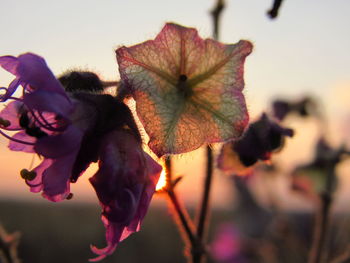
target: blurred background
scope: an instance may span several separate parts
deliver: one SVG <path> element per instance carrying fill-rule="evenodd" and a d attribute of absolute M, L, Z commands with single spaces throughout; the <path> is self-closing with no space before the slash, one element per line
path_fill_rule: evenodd
<path fill-rule="evenodd" d="M 235 43 L 241 39 L 250 40 L 254 45 L 254 52 L 245 60 L 245 93 L 251 119 L 256 119 L 262 112 L 270 109 L 270 104 L 275 98 L 299 99 L 307 95 L 315 97 L 326 120 L 325 132 L 330 143 L 336 147 L 343 143 L 350 145 L 350 51 L 349 19 L 350 2 L 339 0 L 330 1 L 324 0 L 284 0 L 277 19 L 271 21 L 265 13 L 272 5 L 272 1 L 248 0 L 244 1 L 227 1 L 221 19 L 220 42 Z M 58 75 L 69 69 L 89 70 L 96 72 L 103 80 L 119 80 L 119 75 L 114 50 L 123 45 L 133 45 L 155 37 L 166 22 L 174 22 L 185 26 L 197 28 L 202 38 L 210 38 L 212 34 L 212 19 L 209 13 L 216 1 L 212 0 L 173 1 L 165 0 L 135 1 L 101 0 L 50 1 L 38 0 L 1 0 L 0 33 L 0 54 L 16 56 L 29 51 L 43 56 L 54 73 Z M 0 222 L 9 232 L 20 231 L 22 236 L 18 255 L 25 262 L 85 262 L 90 256 L 89 243 L 104 246 L 104 230 L 99 218 L 100 209 L 93 191 L 87 179 L 94 173 L 96 166 L 90 167 L 89 172 L 73 187 L 74 199 L 60 203 L 48 203 L 38 194 L 31 194 L 19 175 L 19 171 L 30 166 L 33 156 L 26 154 L 7 151 L 7 139 L 0 137 Z M 287 141 L 284 149 L 274 159 L 283 169 L 281 175 L 267 182 L 266 178 L 257 176 L 250 180 L 249 187 L 258 205 L 264 209 L 270 205 L 272 192 L 280 210 L 297 218 L 302 214 L 313 211 L 313 203 L 291 190 L 289 173 L 297 164 L 306 163 L 313 158 L 314 146 L 320 135 L 318 123 L 312 119 L 301 120 L 292 116 L 284 124 L 295 129 L 296 135 Z M 182 242 L 173 223 L 164 196 L 156 195 L 152 203 L 151 210 L 140 233 L 132 236 L 122 243 L 113 256 L 104 261 L 109 262 L 185 262 L 182 256 Z M 191 153 L 174 157 L 176 173 L 185 176 L 177 188 L 182 200 L 192 212 L 196 209 L 200 196 L 204 171 L 203 148 Z M 239 210 L 237 187 L 233 179 L 216 170 L 212 197 L 213 215 L 212 240 L 214 240 L 220 225 L 237 217 Z M 337 172 L 340 181 L 334 206 L 335 211 L 345 214 L 349 211 L 350 170 L 348 160 L 339 166 Z M 12 79 L 11 75 L 1 69 L 0 74 L 0 86 L 7 86 Z M 307 243 L 308 232 L 299 226 Z M 310 217 L 301 222 L 309 224 Z M 220 145 L 213 148 L 218 153 Z"/>

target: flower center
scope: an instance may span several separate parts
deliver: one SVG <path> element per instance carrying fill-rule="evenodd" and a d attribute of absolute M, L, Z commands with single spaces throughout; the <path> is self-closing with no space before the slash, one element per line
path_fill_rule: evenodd
<path fill-rule="evenodd" d="M 192 96 L 193 94 L 193 92 L 191 88 L 188 84 L 188 77 L 186 75 L 182 74 L 179 77 L 178 81 L 177 86 L 176 86 L 180 94 L 182 94 L 184 98 L 188 98 Z"/>

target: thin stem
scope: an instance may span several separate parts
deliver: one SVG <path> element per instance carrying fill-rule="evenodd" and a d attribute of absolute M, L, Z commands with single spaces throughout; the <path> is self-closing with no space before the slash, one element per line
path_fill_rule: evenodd
<path fill-rule="evenodd" d="M 321 197 L 320 210 L 318 213 L 316 220 L 315 230 L 313 243 L 310 255 L 309 263 L 319 263 L 324 262 L 326 255 L 327 255 L 326 250 L 326 244 L 328 231 L 329 221 L 329 217 L 332 200 L 332 198 L 328 195 L 324 193 Z"/>
<path fill-rule="evenodd" d="M 211 148 L 207 145 L 206 151 L 206 155 L 207 163 L 203 194 L 199 212 L 197 228 L 197 244 L 201 244 L 205 243 L 204 240 L 208 230 L 209 222 L 209 201 L 212 182 L 213 170 L 213 153 Z M 213 39 L 218 40 L 219 36 L 220 28 L 219 24 L 222 12 L 225 6 L 224 0 L 217 0 L 216 4 L 211 12 L 213 24 Z M 192 251 L 192 257 L 193 263 L 200 263 L 207 258 L 205 256 L 205 251 L 202 246 L 200 247 L 196 246 Z"/>
<path fill-rule="evenodd" d="M 172 167 L 171 157 L 167 157 L 165 160 L 165 169 L 166 175 L 167 185 L 165 190 L 173 207 L 178 220 L 176 220 L 180 231 L 183 235 L 182 236 L 187 247 L 191 247 L 192 252 L 196 246 L 197 248 L 197 239 L 194 234 L 193 227 L 193 223 L 184 207 L 180 203 L 174 190 L 174 186 L 172 178 L 172 172 L 171 165 Z M 190 262 L 190 255 L 187 253 L 185 253 L 189 260 Z"/>
<path fill-rule="evenodd" d="M 217 0 L 217 2 L 212 11 L 211 10 L 211 14 L 213 19 L 213 38 L 217 40 L 219 39 L 219 35 L 220 21 L 221 14 L 225 7 L 225 5 L 224 0 Z"/>
<path fill-rule="evenodd" d="M 327 252 L 326 246 L 328 234 L 329 226 L 329 220 L 331 207 L 333 199 L 332 196 L 335 177 L 334 168 L 332 167 L 328 167 L 326 186 L 325 192 L 320 194 L 320 205 L 316 220 L 313 243 L 310 252 L 309 263 L 317 263 L 326 262 Z"/>
<path fill-rule="evenodd" d="M 212 183 L 213 167 L 213 153 L 211 148 L 208 145 L 206 154 L 207 160 L 206 175 L 204 183 L 204 188 L 202 200 L 199 213 L 197 228 L 197 238 L 200 243 L 204 243 L 203 241 L 205 237 L 209 223 L 209 200 L 211 187 Z M 193 250 L 193 263 L 198 263 L 202 262 L 203 256 L 205 251 L 203 249 Z"/>
<path fill-rule="evenodd" d="M 196 239 L 193 233 L 193 227 L 191 227 L 189 221 L 190 223 L 189 217 L 187 213 L 180 204 L 178 200 L 177 196 L 173 190 L 168 190 L 167 193 L 169 197 L 180 222 L 185 234 L 192 247 L 196 242 Z M 187 240 L 184 241 L 187 243 Z"/>
<path fill-rule="evenodd" d="M 275 19 L 278 15 L 279 10 L 283 0 L 274 0 L 272 8 L 267 12 L 267 14 L 271 19 Z"/>

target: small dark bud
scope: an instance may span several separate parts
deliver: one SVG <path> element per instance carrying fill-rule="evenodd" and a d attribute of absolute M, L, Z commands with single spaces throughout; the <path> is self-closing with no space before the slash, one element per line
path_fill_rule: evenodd
<path fill-rule="evenodd" d="M 95 73 L 91 72 L 84 72 L 72 71 L 74 72 L 67 73 L 57 79 L 61 82 L 61 83 L 67 92 L 88 91 L 93 92 L 102 91 L 103 89 L 103 85 L 101 81 L 97 75 Z"/>
<path fill-rule="evenodd" d="M 279 126 L 278 124 L 272 121 L 268 118 L 266 114 L 263 114 L 260 119 L 250 125 L 247 130 L 241 138 L 233 143 L 233 150 L 237 153 L 242 164 L 247 167 L 254 165 L 258 160 L 268 160 L 271 156 L 271 152 L 274 152 L 282 148 L 284 144 L 284 140 L 286 136 L 293 137 L 293 130 Z"/>

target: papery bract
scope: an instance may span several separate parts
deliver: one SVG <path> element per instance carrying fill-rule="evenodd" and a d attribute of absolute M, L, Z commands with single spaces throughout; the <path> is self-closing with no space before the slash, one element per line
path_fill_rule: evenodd
<path fill-rule="evenodd" d="M 131 94 L 136 101 L 136 111 L 150 139 L 149 146 L 158 156 L 187 152 L 196 149 L 204 144 L 225 141 L 238 138 L 242 133 L 248 121 L 248 116 L 244 98 L 242 91 L 244 86 L 243 75 L 243 66 L 246 56 L 252 52 L 252 43 L 242 40 L 236 44 L 226 45 L 211 39 L 202 40 L 195 29 L 183 27 L 175 24 L 166 24 L 162 30 L 155 39 L 130 47 L 121 47 L 116 51 L 120 74 L 122 79 L 122 94 Z"/>

